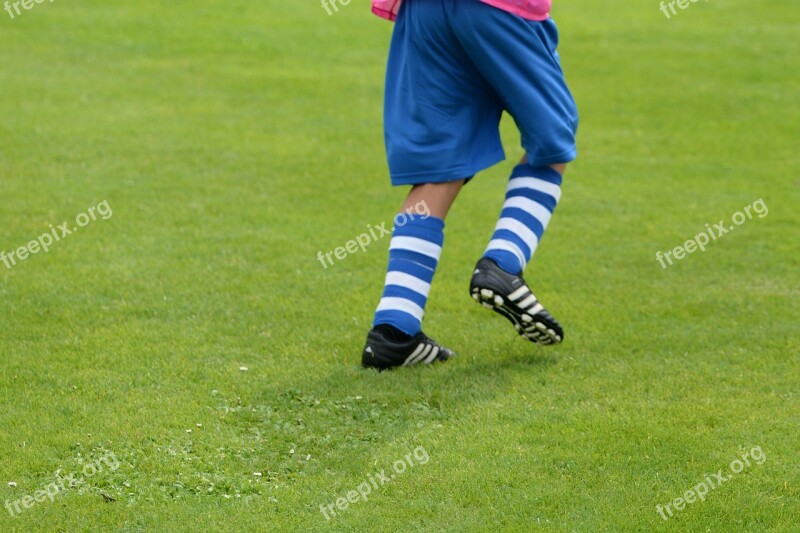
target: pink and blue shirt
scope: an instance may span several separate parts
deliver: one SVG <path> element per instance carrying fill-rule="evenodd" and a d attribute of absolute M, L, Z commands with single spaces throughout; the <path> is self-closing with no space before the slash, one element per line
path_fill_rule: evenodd
<path fill-rule="evenodd" d="M 540 21 L 548 19 L 552 0 L 480 0 L 481 2 L 530 20 Z M 394 21 L 399 10 L 402 0 L 373 0 L 372 5 L 372 12 L 379 16 Z"/>

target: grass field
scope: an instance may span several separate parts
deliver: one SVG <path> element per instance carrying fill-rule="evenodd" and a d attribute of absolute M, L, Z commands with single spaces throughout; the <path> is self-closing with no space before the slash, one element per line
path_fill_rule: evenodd
<path fill-rule="evenodd" d="M 391 24 L 370 15 L 366 0 L 356 0 L 329 17 L 317 1 L 60 1 L 39 3 L 14 18 L 0 10 L 0 251 L 15 254 L 16 264 L 0 264 L 0 531 L 800 531 L 800 366 L 798 269 L 800 88 L 797 42 L 800 8 L 795 0 L 760 3 L 726 0 L 693 3 L 667 20 L 656 1 L 555 2 L 562 62 L 581 111 L 580 156 L 567 172 L 561 204 L 527 276 L 537 294 L 563 323 L 567 340 L 557 347 L 539 348 L 518 338 L 505 321 L 471 302 L 467 288 L 471 270 L 491 235 L 512 161 L 520 155 L 516 131 L 507 116 L 501 129 L 510 160 L 483 173 L 465 188 L 448 219 L 447 242 L 427 310 L 425 331 L 460 354 L 447 365 L 380 373 L 360 369 L 360 353 L 383 282 L 388 236 L 324 270 L 316 257 L 390 220 L 406 191 L 389 187 L 382 141 L 382 77 Z M 762 213 L 664 269 L 656 258 L 723 220 L 725 224 L 761 199 Z M 61 239 L 23 260 L 17 251 L 45 233 Z M 717 472 L 730 479 L 694 500 Z"/>

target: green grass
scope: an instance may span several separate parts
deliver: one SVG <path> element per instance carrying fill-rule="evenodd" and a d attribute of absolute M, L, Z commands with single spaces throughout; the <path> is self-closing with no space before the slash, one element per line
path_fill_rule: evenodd
<path fill-rule="evenodd" d="M 563 64 L 581 110 L 580 157 L 567 173 L 561 205 L 528 273 L 537 294 L 565 325 L 566 343 L 548 350 L 523 342 L 504 321 L 470 302 L 468 278 L 491 233 L 511 162 L 489 169 L 468 185 L 448 218 L 447 242 L 426 315 L 426 332 L 460 352 L 448 365 L 378 374 L 358 368 L 360 351 L 383 280 L 388 237 L 324 270 L 315 257 L 392 217 L 405 191 L 389 187 L 382 143 L 382 77 L 391 25 L 372 16 L 362 0 L 329 17 L 316 2 L 62 1 L 38 4 L 13 21 L 0 10 L 0 249 L 9 252 L 105 200 L 114 212 L 8 270 L 0 263 L 0 531 L 359 531 L 440 530 L 471 531 L 800 531 L 798 277 L 800 82 L 796 39 L 800 11 L 794 0 L 776 0 L 765 6 L 739 0 L 699 2 L 667 21 L 655 2 L 555 2 Z M 663 271 L 654 253 L 669 250 L 762 197 L 770 211 Z M 756 446 L 767 456 L 665 523 L 655 506 L 668 503 Z M 420 446 L 429 457 L 328 522 L 319 510 Z M 111 452 L 120 462 L 12 518 L 4 507 Z M 510 159 L 520 155 L 512 122 L 505 119 L 502 132 Z"/>

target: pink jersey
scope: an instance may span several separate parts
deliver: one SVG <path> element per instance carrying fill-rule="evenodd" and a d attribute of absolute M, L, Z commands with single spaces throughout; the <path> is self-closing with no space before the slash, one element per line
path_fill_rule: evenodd
<path fill-rule="evenodd" d="M 551 6 L 551 0 L 479 0 L 484 3 L 509 12 L 527 19 L 539 21 L 548 19 Z M 395 20 L 402 1 L 403 0 L 372 0 L 372 11 L 377 15 L 390 20 Z"/>

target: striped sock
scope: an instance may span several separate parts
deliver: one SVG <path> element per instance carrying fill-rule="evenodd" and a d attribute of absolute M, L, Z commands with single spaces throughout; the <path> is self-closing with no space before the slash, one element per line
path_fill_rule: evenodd
<path fill-rule="evenodd" d="M 493 259 L 504 271 L 517 275 L 523 271 L 533 255 L 560 197 L 561 175 L 550 167 L 534 167 L 528 164 L 519 164 L 512 172 L 506 191 L 505 202 L 493 236 L 483 256 Z"/>
<path fill-rule="evenodd" d="M 421 322 L 431 283 L 441 252 L 444 236 L 444 220 L 435 217 L 417 218 L 411 217 L 405 225 L 395 227 L 390 245 L 388 271 L 386 276 L 384 292 L 377 308 L 372 327 L 388 324 L 411 336 L 415 335 L 421 331 Z"/>

